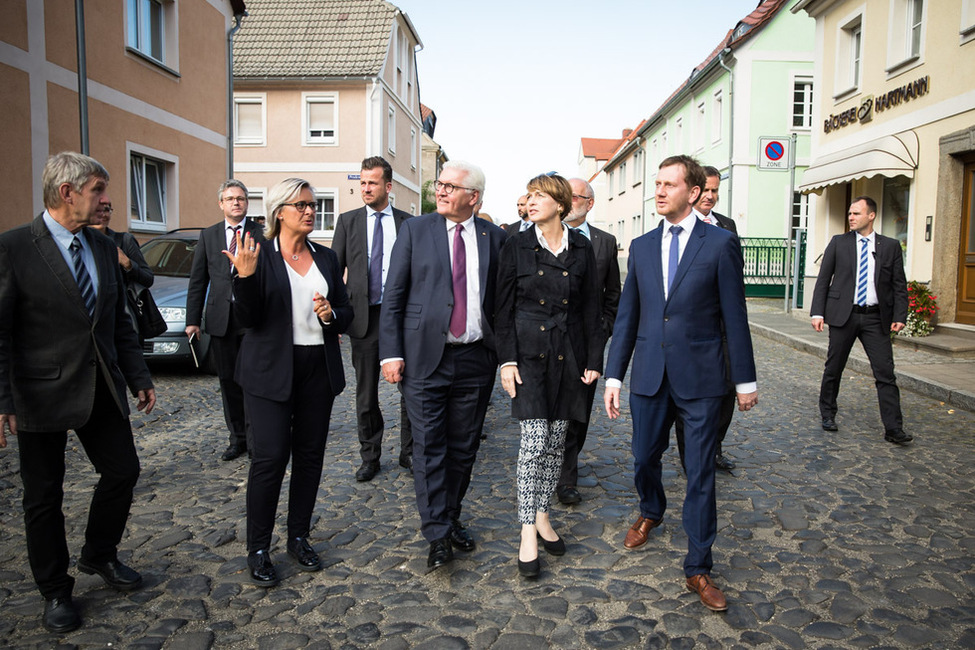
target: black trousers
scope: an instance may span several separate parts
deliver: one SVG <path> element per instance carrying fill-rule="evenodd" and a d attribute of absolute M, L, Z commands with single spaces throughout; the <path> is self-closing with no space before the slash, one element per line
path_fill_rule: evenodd
<path fill-rule="evenodd" d="M 446 347 L 440 364 L 431 376 L 423 379 L 408 376 L 409 366 L 401 385 L 413 427 L 414 445 L 414 482 L 422 533 L 428 542 L 448 536 L 451 520 L 460 518 L 463 500 L 470 483 L 472 470 L 480 442 L 480 436 L 497 368 L 495 356 L 479 342 L 466 345 Z"/>
<path fill-rule="evenodd" d="M 730 427 L 737 405 L 737 393 L 733 387 L 722 399 L 717 424 L 717 433 L 716 454 L 722 454 L 722 444 Z M 678 416 L 675 421 L 675 433 L 681 465 L 686 468 L 685 457 L 685 448 L 684 425 L 683 420 Z"/>
<path fill-rule="evenodd" d="M 356 410 L 358 437 L 360 445 L 360 455 L 363 462 L 378 463 L 380 459 L 384 426 L 384 421 L 379 403 L 379 384 L 381 372 L 378 348 L 381 305 L 369 306 L 369 322 L 366 334 L 363 338 L 350 337 L 352 362 L 356 376 Z M 412 456 L 413 446 L 412 431 L 405 404 L 405 400 L 401 395 L 400 404 L 400 457 Z"/>
<path fill-rule="evenodd" d="M 247 427 L 243 391 L 234 379 L 237 358 L 244 332 L 235 325 L 232 310 L 226 336 L 210 336 L 210 354 L 214 355 L 215 364 L 220 385 L 225 418 L 229 433 L 229 444 L 247 445 Z"/>
<path fill-rule="evenodd" d="M 598 380 L 586 387 L 587 413 L 586 420 L 582 422 L 569 419 L 566 431 L 565 446 L 560 476 L 557 483 L 558 487 L 576 486 L 578 479 L 578 457 L 586 441 Z"/>
<path fill-rule="evenodd" d="M 97 380 L 94 403 L 89 421 L 74 431 L 99 476 L 90 504 L 84 544 L 80 557 L 87 561 L 100 563 L 116 559 L 117 547 L 123 535 L 140 469 L 139 462 L 128 418 L 121 413 L 99 372 Z M 69 557 L 62 508 L 67 431 L 42 432 L 21 430 L 18 437 L 21 475 L 24 487 L 23 505 L 29 561 L 35 581 L 43 597 L 47 599 L 71 595 L 75 580 L 68 574 Z"/>
<path fill-rule="evenodd" d="M 324 346 L 294 346 L 294 371 L 291 398 L 286 401 L 271 400 L 245 392 L 252 431 L 248 442 L 251 458 L 246 494 L 247 552 L 270 549 L 280 491 L 289 460 L 291 464 L 287 526 L 287 538 L 307 537 L 320 483 L 326 441 L 334 397 L 327 376 Z"/>
<path fill-rule="evenodd" d="M 878 312 L 863 314 L 853 312 L 845 325 L 839 327 L 829 326 L 829 345 L 822 380 L 819 403 L 822 418 L 835 418 L 837 410 L 837 400 L 842 374 L 854 342 L 859 339 L 868 357 L 875 380 L 881 416 L 886 431 L 903 428 L 900 406 L 899 393 L 894 372 L 894 363 L 889 329 L 885 330 Z"/>

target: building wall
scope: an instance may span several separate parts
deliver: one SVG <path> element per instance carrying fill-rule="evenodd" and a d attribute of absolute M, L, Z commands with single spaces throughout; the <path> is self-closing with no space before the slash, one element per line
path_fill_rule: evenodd
<path fill-rule="evenodd" d="M 104 164 L 113 178 L 109 188 L 116 209 L 112 228 L 132 231 L 142 238 L 172 228 L 203 224 L 195 216 L 202 201 L 209 203 L 212 191 L 226 173 L 226 35 L 233 15 L 229 3 L 199 0 L 168 4 L 175 29 L 167 30 L 167 41 L 173 45 L 164 66 L 150 61 L 126 48 L 126 2 L 102 0 L 85 3 L 90 154 Z M 4 19 L 0 31 L 0 101 L 5 119 L 0 124 L 0 136 L 10 157 L 24 162 L 0 177 L 0 186 L 10 209 L 0 216 L 0 230 L 23 223 L 43 209 L 40 175 L 48 155 L 64 150 L 80 150 L 74 4 L 44 0 L 9 0 L 4 3 Z M 132 205 L 130 152 L 159 156 L 166 170 L 165 221 L 160 224 L 131 222 L 128 206 Z"/>

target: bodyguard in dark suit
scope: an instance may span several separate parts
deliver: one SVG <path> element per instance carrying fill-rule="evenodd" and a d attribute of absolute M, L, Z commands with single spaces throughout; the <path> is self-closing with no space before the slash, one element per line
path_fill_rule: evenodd
<path fill-rule="evenodd" d="M 379 403 L 378 384 L 380 379 L 379 326 L 383 289 L 393 246 L 402 223 L 411 215 L 390 205 L 388 196 L 392 188 L 392 167 L 381 156 L 363 159 L 360 176 L 360 190 L 365 206 L 339 215 L 332 244 L 341 269 L 345 270 L 349 297 L 356 313 L 348 332 L 351 340 L 352 361 L 356 375 L 356 414 L 362 464 L 355 474 L 359 482 L 370 480 L 379 472 L 384 423 Z M 412 432 L 406 412 L 405 402 L 401 396 L 400 413 L 400 446 L 399 465 L 412 470 Z"/>
<path fill-rule="evenodd" d="M 718 213 L 713 210 L 719 199 L 720 172 L 714 166 L 705 166 L 706 184 L 694 209 L 695 214 L 701 221 L 728 230 L 737 237 L 737 228 L 734 220 Z M 718 425 L 718 438 L 715 459 L 715 468 L 730 472 L 736 465 L 723 454 L 723 443 L 732 421 L 737 402 L 735 387 L 729 379 L 727 393 L 722 403 Z M 683 421 L 678 417 L 675 423 L 675 431 L 681 463 L 684 467 L 685 447 Z"/>
<path fill-rule="evenodd" d="M 628 259 L 628 270 L 608 356 L 604 402 L 610 418 L 618 418 L 621 381 L 631 358 L 630 402 L 633 418 L 634 479 L 640 499 L 640 515 L 625 536 L 624 547 L 632 549 L 647 543 L 649 532 L 661 523 L 666 506 L 660 460 L 669 442 L 669 432 L 678 414 L 685 422 L 687 490 L 683 508 L 683 525 L 688 538 L 688 551 L 684 563 L 687 588 L 698 593 L 704 605 L 717 612 L 728 608 L 724 596 L 711 580 L 712 547 L 717 531 L 714 456 L 719 408 L 727 389 L 722 326 L 727 337 L 731 379 L 737 386 L 739 408 L 746 411 L 757 403 L 756 375 L 745 305 L 742 258 L 738 240 L 728 232 L 700 222 L 691 211 L 705 182 L 703 169 L 689 156 L 673 156 L 662 161 L 655 180 L 656 209 L 665 219 L 661 226 L 633 241 Z"/>
<path fill-rule="evenodd" d="M 428 567 L 438 567 L 453 559 L 452 545 L 465 552 L 475 549 L 475 541 L 460 521 L 461 509 L 480 441 L 480 435 L 497 368 L 493 326 L 497 259 L 505 234 L 500 228 L 472 215 L 483 193 L 484 177 L 479 167 L 453 160 L 445 165 L 435 185 L 438 211 L 404 221 L 394 246 L 384 294 L 380 331 L 380 353 L 384 378 L 392 383 L 400 382 L 414 434 L 414 481 L 422 532 L 430 544 Z"/>
<path fill-rule="evenodd" d="M 74 580 L 68 573 L 69 559 L 62 508 L 67 430 L 73 429 L 99 476 L 92 499 L 78 570 L 101 576 L 109 586 L 125 591 L 139 587 L 142 576 L 117 560 L 117 547 L 123 534 L 140 468 L 128 418 L 127 386 L 138 399 L 138 410 L 152 411 L 156 396 L 135 331 L 125 310 L 124 286 L 115 244 L 103 235 L 85 227 L 108 201 L 108 172 L 93 158 L 67 151 L 49 158 L 43 172 L 44 212 L 28 224 L 0 235 L 0 447 L 6 447 L 5 429 L 19 436 L 20 471 L 24 486 L 23 506 L 30 566 L 39 589 L 46 601 L 42 624 L 51 631 L 62 633 L 78 628 L 82 621 L 71 599 Z"/>
<path fill-rule="evenodd" d="M 569 180 L 572 191 L 572 210 L 564 220 L 567 225 L 577 230 L 591 241 L 595 256 L 597 282 L 599 290 L 598 312 L 604 341 L 611 335 L 618 307 L 621 288 L 617 241 L 614 236 L 591 225 L 586 219 L 594 204 L 594 192 L 590 184 L 582 179 L 574 178 Z M 557 496 L 562 504 L 573 504 L 581 501 L 581 495 L 577 489 L 578 469 L 578 456 L 585 444 L 597 382 L 586 386 L 585 405 L 585 418 L 581 420 L 569 420 L 566 433 L 565 451 L 557 487 Z"/>
<path fill-rule="evenodd" d="M 501 226 L 509 237 L 524 231 L 531 227 L 531 222 L 528 217 L 527 207 L 528 195 L 523 195 L 518 198 L 517 205 L 517 212 L 519 217 L 519 221 L 507 224 Z"/>
<path fill-rule="evenodd" d="M 260 227 L 245 216 L 248 208 L 247 188 L 239 181 L 230 178 L 221 185 L 218 192 L 218 204 L 224 215 L 224 220 L 202 231 L 196 248 L 188 286 L 186 326 L 185 331 L 189 337 L 199 337 L 204 316 L 204 299 L 206 304 L 205 317 L 205 330 L 211 337 L 210 354 L 214 355 L 220 385 L 226 423 L 229 430 L 229 446 L 222 456 L 223 461 L 233 460 L 247 451 L 247 430 L 242 391 L 233 378 L 243 330 L 235 316 L 233 307 L 231 265 L 223 253 L 224 249 L 235 253 L 236 237 L 248 234 L 259 240 L 263 239 Z"/>
<path fill-rule="evenodd" d="M 895 375 L 890 333 L 902 330 L 907 320 L 908 295 L 901 248 L 897 240 L 883 236 L 873 230 L 877 206 L 873 198 L 862 196 L 852 201 L 848 215 L 850 231 L 832 238 L 825 251 L 813 295 L 811 310 L 813 328 L 821 333 L 825 321 L 829 326 L 829 344 L 822 381 L 819 401 L 823 430 L 836 431 L 837 397 L 842 373 L 854 342 L 860 340 L 868 357 L 875 379 L 886 441 L 904 445 L 914 438 L 904 430 Z"/>

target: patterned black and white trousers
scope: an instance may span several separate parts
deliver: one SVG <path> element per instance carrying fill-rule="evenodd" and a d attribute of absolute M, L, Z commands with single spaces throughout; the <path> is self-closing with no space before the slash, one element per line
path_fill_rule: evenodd
<path fill-rule="evenodd" d="M 559 420 L 529 419 L 520 421 L 521 439 L 517 469 L 518 511 L 519 523 L 524 524 L 535 524 L 537 512 L 548 512 L 561 470 L 568 420 Z"/>

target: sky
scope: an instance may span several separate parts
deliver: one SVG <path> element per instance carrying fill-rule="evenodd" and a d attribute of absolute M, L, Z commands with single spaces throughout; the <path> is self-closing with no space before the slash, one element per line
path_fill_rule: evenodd
<path fill-rule="evenodd" d="M 759 5 L 758 0 L 534 0 L 443 3 L 430 0 L 389 0 L 410 17 L 424 47 L 416 56 L 421 102 L 434 110 L 438 120 L 434 137 L 450 159 L 470 161 L 485 170 L 484 210 L 499 224 L 517 221 L 516 202 L 533 176 L 554 170 L 567 177 L 577 176 L 580 138 L 616 138 L 652 114 L 710 53 L 729 30 Z"/>

